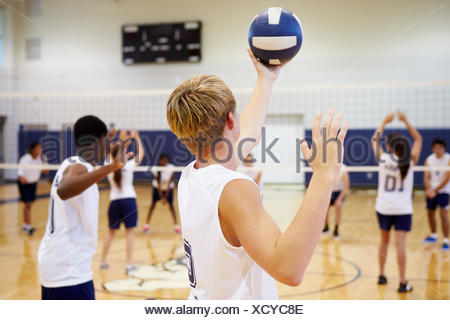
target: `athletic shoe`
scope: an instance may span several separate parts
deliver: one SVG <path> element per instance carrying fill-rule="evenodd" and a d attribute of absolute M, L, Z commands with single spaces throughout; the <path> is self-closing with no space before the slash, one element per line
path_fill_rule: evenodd
<path fill-rule="evenodd" d="M 404 283 L 400 283 L 398 290 L 399 293 L 405 293 L 410 292 L 414 289 L 406 282 Z"/>
<path fill-rule="evenodd" d="M 101 262 L 100 269 L 101 270 L 105 270 L 109 268 L 109 264 L 105 262 L 103 262 L 102 264 Z"/>
<path fill-rule="evenodd" d="M 443 251 L 449 251 L 449 244 L 447 243 L 443 243 L 441 249 Z"/>
<path fill-rule="evenodd" d="M 340 237 L 337 227 L 334 231 L 333 235 L 335 239 L 340 239 Z"/>
<path fill-rule="evenodd" d="M 378 279 L 378 283 L 376 284 L 380 285 L 384 285 L 388 283 L 386 282 L 388 282 L 386 277 L 384 275 L 380 275 Z"/>
<path fill-rule="evenodd" d="M 31 235 L 33 234 L 35 230 L 31 225 L 23 224 L 22 229 L 23 232 L 29 234 L 27 235 Z"/>
<path fill-rule="evenodd" d="M 324 229 L 323 227 L 322 234 L 324 234 L 325 235 L 329 233 L 329 231 L 328 224 L 325 224 Z"/>
<path fill-rule="evenodd" d="M 28 234 L 29 235 L 33 235 L 33 234 L 35 230 L 36 229 L 30 226 L 29 227 L 23 226 L 22 229 L 23 232 Z"/>
<path fill-rule="evenodd" d="M 176 234 L 180 234 L 181 232 L 181 227 L 179 225 L 175 225 L 174 227 L 174 231 Z"/>
<path fill-rule="evenodd" d="M 150 232 L 149 225 L 147 224 L 145 224 L 143 228 L 143 231 L 141 231 L 145 234 L 149 234 Z"/>
<path fill-rule="evenodd" d="M 423 240 L 422 243 L 426 244 L 430 244 L 435 243 L 437 242 L 437 238 L 436 238 L 429 236 Z"/>
<path fill-rule="evenodd" d="M 127 265 L 125 269 L 125 274 L 128 275 L 129 273 L 138 269 L 139 268 L 134 265 Z"/>
<path fill-rule="evenodd" d="M 35 233 L 35 229 L 36 228 L 30 227 L 27 232 L 28 232 L 28 235 L 31 235 L 29 236 L 33 235 L 34 231 Z"/>

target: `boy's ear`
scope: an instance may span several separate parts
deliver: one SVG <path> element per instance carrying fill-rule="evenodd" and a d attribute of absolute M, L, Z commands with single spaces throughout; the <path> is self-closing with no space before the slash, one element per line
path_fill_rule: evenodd
<path fill-rule="evenodd" d="M 235 121 L 233 117 L 233 113 L 231 111 L 229 114 L 228 112 L 227 118 L 226 125 L 229 130 L 233 130 L 235 127 Z"/>

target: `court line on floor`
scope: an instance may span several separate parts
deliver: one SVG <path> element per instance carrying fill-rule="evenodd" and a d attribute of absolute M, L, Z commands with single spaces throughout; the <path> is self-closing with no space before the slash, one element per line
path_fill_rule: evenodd
<path fill-rule="evenodd" d="M 356 270 L 356 274 L 352 279 L 341 284 L 317 290 L 309 291 L 307 292 L 294 294 L 280 295 L 280 298 L 298 297 L 312 294 L 321 293 L 337 289 L 351 284 L 358 280 L 361 277 L 362 273 L 360 267 L 354 262 L 348 259 L 340 257 L 341 256 L 336 256 L 332 254 L 321 252 L 317 252 L 319 255 L 320 253 L 324 256 L 327 256 L 333 258 L 338 259 L 349 264 L 350 265 Z"/>

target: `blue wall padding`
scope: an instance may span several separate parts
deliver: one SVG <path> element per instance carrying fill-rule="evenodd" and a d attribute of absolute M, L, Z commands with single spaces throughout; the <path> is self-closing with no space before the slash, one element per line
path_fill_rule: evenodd
<path fill-rule="evenodd" d="M 159 157 L 162 153 L 170 155 L 171 163 L 177 166 L 184 166 L 194 160 L 194 157 L 182 143 L 177 138 L 171 131 L 163 130 L 159 131 L 140 131 L 140 135 L 146 151 L 146 154 L 141 164 L 143 166 L 159 165 Z M 46 156 L 51 164 L 56 164 L 60 163 L 66 158 L 74 154 L 76 149 L 74 139 L 71 131 L 25 131 L 21 125 L 18 134 L 19 153 L 18 158 L 26 152 L 29 145 L 35 141 L 40 142 L 43 146 L 43 152 Z M 152 179 L 153 175 L 149 172 L 135 172 L 135 178 L 140 179 Z M 130 150 L 136 152 L 134 145 L 132 143 Z M 180 173 L 176 173 L 175 179 L 179 178 Z"/>
<path fill-rule="evenodd" d="M 171 131 L 162 130 L 160 131 L 139 131 L 146 150 L 146 155 L 141 165 L 146 166 L 157 165 L 160 154 L 165 153 L 171 157 L 171 163 L 177 166 L 185 166 L 195 158 Z M 75 148 L 72 132 L 68 131 L 25 131 L 21 125 L 18 133 L 19 153 L 19 157 L 25 153 L 28 145 L 35 141 L 39 141 L 43 144 L 44 150 L 44 154 L 49 158 L 49 162 L 53 164 L 61 163 L 67 157 L 74 154 Z M 345 143 L 345 150 L 344 163 L 349 166 L 372 166 L 377 165 L 372 151 L 370 142 L 375 129 L 355 129 L 348 132 Z M 447 146 L 450 146 L 450 129 L 444 129 L 418 129 L 423 137 L 423 146 L 419 164 L 423 166 L 425 158 L 431 153 L 431 143 L 434 138 L 438 137 L 447 141 Z M 377 173 L 351 173 L 350 178 L 353 186 L 376 186 L 378 177 Z M 149 172 L 140 172 L 135 174 L 135 178 L 140 179 L 152 179 L 153 175 Z M 399 132 L 405 135 L 412 141 L 411 137 L 406 129 L 400 129 L 398 130 L 385 130 L 385 136 L 391 132 Z M 415 185 L 423 185 L 423 173 L 415 173 Z M 306 139 L 311 138 L 311 129 L 307 129 L 305 133 Z M 311 177 L 311 173 L 306 173 L 306 182 L 308 183 Z M 130 148 L 134 151 L 134 145 Z M 175 175 L 177 179 L 180 174 Z"/>

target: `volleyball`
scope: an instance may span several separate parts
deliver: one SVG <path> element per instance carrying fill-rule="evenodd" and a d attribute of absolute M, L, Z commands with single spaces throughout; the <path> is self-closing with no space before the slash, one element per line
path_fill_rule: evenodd
<path fill-rule="evenodd" d="M 288 10 L 280 7 L 271 7 L 259 13 L 253 20 L 249 29 L 248 40 L 250 47 L 255 56 L 261 61 L 270 65 L 280 65 L 292 59 L 299 51 L 302 43 L 303 35 L 302 29 L 300 21 L 295 14 Z"/>

